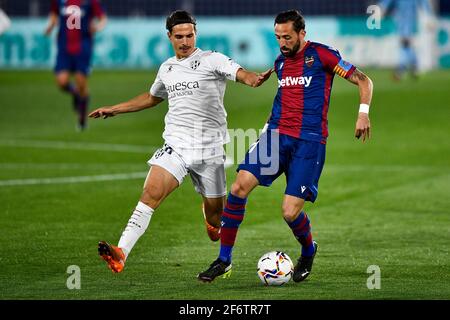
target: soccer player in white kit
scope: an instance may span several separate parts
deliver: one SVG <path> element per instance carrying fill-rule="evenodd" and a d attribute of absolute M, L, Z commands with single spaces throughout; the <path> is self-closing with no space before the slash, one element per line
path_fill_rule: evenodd
<path fill-rule="evenodd" d="M 153 213 L 167 196 L 181 184 L 186 176 L 190 175 L 196 190 L 203 198 L 203 211 L 208 234 L 213 242 L 220 239 L 220 220 L 226 195 L 226 186 L 223 145 L 229 141 L 227 129 L 226 114 L 223 101 L 227 80 L 236 81 L 256 88 L 269 78 L 272 69 L 260 74 L 248 71 L 228 57 L 218 52 L 204 51 L 196 47 L 196 22 L 194 17 L 186 11 L 176 10 L 169 15 L 166 22 L 167 34 L 175 52 L 175 56 L 170 58 L 161 65 L 155 80 L 149 92 L 144 93 L 126 102 L 109 107 L 102 107 L 90 113 L 89 117 L 98 118 L 107 118 L 121 113 L 134 112 L 153 107 L 168 98 L 169 109 L 165 117 L 164 144 L 148 162 L 151 167 L 145 181 L 142 195 L 116 247 L 104 241 L 99 242 L 99 255 L 105 260 L 112 271 L 117 273 L 123 270 L 125 261 L 134 245 L 147 228 Z"/>

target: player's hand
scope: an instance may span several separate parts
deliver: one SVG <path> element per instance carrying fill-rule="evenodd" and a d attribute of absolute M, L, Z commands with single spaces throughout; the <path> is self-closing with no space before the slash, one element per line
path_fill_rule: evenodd
<path fill-rule="evenodd" d="M 115 116 L 116 114 L 113 109 L 114 108 L 103 107 L 101 108 L 99 108 L 90 113 L 89 116 L 91 118 L 96 118 L 103 117 L 103 119 L 107 119 L 106 118 Z"/>
<path fill-rule="evenodd" d="M 96 34 L 98 32 L 98 28 L 96 23 L 94 22 L 92 22 L 89 27 L 89 31 L 92 36 Z"/>
<path fill-rule="evenodd" d="M 47 36 L 51 35 L 53 28 L 51 27 L 47 27 L 44 32 L 44 35 Z"/>
<path fill-rule="evenodd" d="M 255 87 L 257 87 L 263 84 L 266 80 L 270 78 L 271 75 L 274 70 L 272 67 L 271 69 L 269 69 L 264 72 L 259 74 L 256 82 Z"/>
<path fill-rule="evenodd" d="M 367 113 L 360 112 L 358 116 L 357 123 L 356 121 L 355 136 L 359 140 L 362 136 L 362 141 L 365 142 L 365 140 L 370 138 L 370 121 Z"/>

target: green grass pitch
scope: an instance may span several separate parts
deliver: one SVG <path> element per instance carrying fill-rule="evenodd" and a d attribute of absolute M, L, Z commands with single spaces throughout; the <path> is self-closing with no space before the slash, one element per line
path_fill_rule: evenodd
<path fill-rule="evenodd" d="M 133 251 L 122 274 L 112 274 L 97 255 L 97 242 L 102 239 L 116 243 L 140 195 L 148 160 L 155 148 L 162 144 L 163 119 L 168 105 L 164 103 L 154 109 L 104 120 L 90 120 L 88 131 L 77 133 L 70 98 L 57 90 L 51 71 L 18 72 L 0 71 L 0 299 L 355 299 L 450 299 L 450 125 L 450 72 L 440 71 L 428 73 L 416 81 L 392 82 L 388 70 L 366 70 L 374 81 L 375 87 L 371 113 L 372 139 L 364 145 L 353 136 L 359 100 L 357 87 L 341 79 L 335 79 L 329 116 L 330 136 L 327 147 L 327 159 L 321 179 L 318 201 L 305 207 L 313 225 L 313 235 L 320 245 L 312 274 L 308 280 L 299 284 L 291 282 L 282 287 L 264 287 L 256 276 L 256 263 L 264 252 L 283 249 L 294 260 L 298 258 L 299 246 L 281 216 L 281 203 L 285 182 L 283 176 L 270 188 L 257 188 L 250 197 L 245 219 L 240 229 L 234 251 L 234 264 L 232 277 L 204 285 L 195 276 L 217 257 L 219 244 L 209 241 L 204 228 L 199 195 L 194 192 L 190 178 L 164 202 L 154 215 L 149 228 Z M 230 128 L 261 128 L 268 114 L 277 86 L 273 75 L 269 82 L 257 90 L 229 82 L 225 98 Z M 147 90 L 155 77 L 153 72 L 125 71 L 95 71 L 90 80 L 92 108 L 123 101 Z M 81 290 L 70 290 L 66 287 L 67 267 L 77 265 L 81 272 Z M 377 264 L 381 271 L 381 289 L 367 289 L 367 267 Z M 228 188 L 235 177 L 234 167 L 227 169 Z"/>

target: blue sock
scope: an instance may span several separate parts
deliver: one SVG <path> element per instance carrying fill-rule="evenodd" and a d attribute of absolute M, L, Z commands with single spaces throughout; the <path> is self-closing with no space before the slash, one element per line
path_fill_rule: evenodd
<path fill-rule="evenodd" d="M 311 228 L 310 221 L 306 213 L 302 211 L 294 221 L 290 222 L 286 221 L 293 233 L 298 242 L 301 244 L 301 256 L 311 257 L 314 253 L 314 246 L 311 232 Z"/>
<path fill-rule="evenodd" d="M 301 255 L 306 257 L 310 257 L 313 256 L 315 248 L 313 242 L 310 242 L 312 243 L 306 246 L 302 246 Z"/>
<path fill-rule="evenodd" d="M 219 257 L 223 262 L 231 263 L 232 250 L 234 245 L 237 234 L 238 229 L 244 217 L 246 203 L 248 199 L 243 199 L 235 196 L 230 193 L 229 192 L 227 200 L 221 219 L 221 245 L 220 250 Z"/>

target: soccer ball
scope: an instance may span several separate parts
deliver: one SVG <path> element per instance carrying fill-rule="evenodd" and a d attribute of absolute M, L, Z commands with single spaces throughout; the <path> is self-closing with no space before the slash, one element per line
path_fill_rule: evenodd
<path fill-rule="evenodd" d="M 266 285 L 273 286 L 277 286 L 282 285 L 288 282 L 291 278 L 293 271 L 293 265 L 292 261 L 288 255 L 280 251 L 273 251 L 265 254 L 259 259 L 257 267 L 257 273 L 261 281 Z"/>

